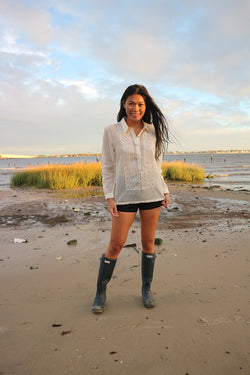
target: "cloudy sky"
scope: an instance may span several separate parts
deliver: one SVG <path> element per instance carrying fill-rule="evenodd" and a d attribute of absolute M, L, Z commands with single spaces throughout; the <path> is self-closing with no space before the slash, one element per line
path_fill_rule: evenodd
<path fill-rule="evenodd" d="M 0 0 L 0 153 L 42 154 L 100 152 L 103 128 L 115 122 L 121 95 L 128 85 L 136 83 L 144 84 L 168 118 L 171 130 L 175 139 L 169 146 L 170 151 L 191 151 L 225 149 L 250 149 L 250 0 L 52 0 Z"/>

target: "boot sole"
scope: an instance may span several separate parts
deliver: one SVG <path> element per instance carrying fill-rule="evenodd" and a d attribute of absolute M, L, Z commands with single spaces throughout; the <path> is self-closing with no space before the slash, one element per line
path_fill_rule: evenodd
<path fill-rule="evenodd" d="M 95 314 L 100 314 L 104 312 L 104 308 L 98 307 L 92 307 L 92 312 Z"/>
<path fill-rule="evenodd" d="M 155 307 L 155 304 L 144 304 L 144 307 L 149 308 L 151 308 Z"/>
<path fill-rule="evenodd" d="M 95 314 L 102 314 L 104 311 L 104 309 L 100 309 L 92 308 L 92 313 Z"/>

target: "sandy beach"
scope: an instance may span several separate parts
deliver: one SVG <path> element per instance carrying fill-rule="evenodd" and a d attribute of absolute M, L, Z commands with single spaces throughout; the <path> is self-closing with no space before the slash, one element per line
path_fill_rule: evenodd
<path fill-rule="evenodd" d="M 163 240 L 162 245 L 156 245 L 157 256 L 152 287 L 156 301 L 156 308 L 148 310 L 144 308 L 141 298 L 141 283 L 140 264 L 141 252 L 139 215 L 132 226 L 126 244 L 137 246 L 124 248 L 118 260 L 113 277 L 108 286 L 108 296 L 104 314 L 92 315 L 91 306 L 95 292 L 99 258 L 106 248 L 110 236 L 111 219 L 100 189 L 81 190 L 62 192 L 42 191 L 31 189 L 5 189 L 0 192 L 0 274 L 1 296 L 0 319 L 0 374 L 31 375 L 135 374 L 180 375 L 250 375 L 250 227 L 249 192 L 239 191 L 225 191 L 218 188 L 205 189 L 194 184 L 168 184 L 173 199 L 169 211 L 162 208 L 156 236 Z"/>

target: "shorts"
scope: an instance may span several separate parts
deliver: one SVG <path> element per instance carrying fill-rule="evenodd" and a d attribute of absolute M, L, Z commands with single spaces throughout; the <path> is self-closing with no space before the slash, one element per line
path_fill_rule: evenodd
<path fill-rule="evenodd" d="M 160 207 L 162 202 L 163 201 L 158 201 L 154 202 L 150 202 L 140 203 L 131 204 L 117 205 L 117 210 L 123 212 L 137 212 L 138 209 L 143 210 L 148 210 Z"/>

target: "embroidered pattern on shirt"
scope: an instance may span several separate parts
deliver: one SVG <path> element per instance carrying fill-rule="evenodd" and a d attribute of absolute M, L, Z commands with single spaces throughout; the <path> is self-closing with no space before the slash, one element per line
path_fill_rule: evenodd
<path fill-rule="evenodd" d="M 139 171 L 128 167 L 125 167 L 125 180 L 126 190 L 139 190 L 150 189 L 155 187 L 155 180 L 153 177 L 155 173 L 156 172 L 152 169 L 143 170 Z"/>

